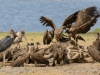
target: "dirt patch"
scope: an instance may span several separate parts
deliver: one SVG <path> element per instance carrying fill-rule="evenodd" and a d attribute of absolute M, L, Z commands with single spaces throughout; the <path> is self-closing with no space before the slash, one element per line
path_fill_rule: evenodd
<path fill-rule="evenodd" d="M 100 63 L 70 63 L 72 64 L 67 64 L 62 66 L 50 67 L 6 67 L 8 66 L 4 67 L 1 67 L 0 71 L 0 75 L 100 75 Z"/>

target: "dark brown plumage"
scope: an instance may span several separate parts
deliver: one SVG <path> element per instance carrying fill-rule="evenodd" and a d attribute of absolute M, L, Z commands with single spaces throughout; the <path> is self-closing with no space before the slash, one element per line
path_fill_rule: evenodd
<path fill-rule="evenodd" d="M 93 47 L 99 51 L 100 53 L 100 39 L 96 39 L 92 44 L 92 48 Z"/>
<path fill-rule="evenodd" d="M 100 15 L 99 10 L 98 12 L 97 7 L 93 6 L 95 7 L 89 7 L 85 9 L 78 11 L 66 18 L 60 28 L 58 29 L 55 25 L 52 20 L 43 16 L 41 16 L 40 20 L 42 24 L 43 22 L 43 25 L 50 26 L 54 29 L 54 35 L 56 40 L 59 41 L 63 38 L 63 37 L 62 33 L 65 28 L 66 30 L 66 31 L 69 35 L 69 37 L 72 37 L 76 40 L 80 38 L 78 38 L 79 36 L 77 38 L 77 34 L 83 33 L 81 34 L 83 34 L 89 31 L 92 26 L 94 26 L 97 21 L 97 19 Z M 81 35 L 80 37 L 82 38 Z M 80 40 L 82 40 L 81 38 Z"/>
<path fill-rule="evenodd" d="M 54 36 L 54 30 L 50 31 L 46 30 L 44 33 L 43 40 L 43 44 L 51 44 L 49 43 L 53 40 Z"/>
<path fill-rule="evenodd" d="M 88 49 L 88 51 L 91 57 L 95 60 L 99 62 L 100 62 L 100 52 L 98 50 L 91 46 L 89 46 Z"/>
<path fill-rule="evenodd" d="M 63 27 L 59 29 L 58 29 L 51 19 L 47 18 L 48 17 L 41 16 L 40 20 L 42 24 L 43 22 L 43 25 L 50 26 L 53 28 L 54 32 L 54 36 L 57 41 L 61 41 L 58 39 L 62 39 L 63 34 L 62 36 L 63 28 Z"/>
<path fill-rule="evenodd" d="M 60 64 L 62 60 L 64 63 L 69 63 L 69 60 L 68 60 L 66 48 L 65 49 L 64 45 L 61 44 L 63 43 L 57 42 L 53 45 L 53 52 L 52 50 L 53 54 L 53 62 L 52 66 L 53 66 L 57 65 L 55 63 L 56 60 L 58 65 L 59 64 Z"/>
<path fill-rule="evenodd" d="M 97 7 L 90 7 L 79 11 L 77 15 L 77 17 L 75 23 L 73 23 L 73 26 L 72 24 L 70 28 L 66 28 L 66 32 L 68 33 L 70 37 L 72 37 L 76 39 L 76 35 L 82 33 L 83 34 L 89 31 L 92 26 L 94 26 L 97 21 L 97 19 L 100 15 L 99 10 L 98 12 Z"/>

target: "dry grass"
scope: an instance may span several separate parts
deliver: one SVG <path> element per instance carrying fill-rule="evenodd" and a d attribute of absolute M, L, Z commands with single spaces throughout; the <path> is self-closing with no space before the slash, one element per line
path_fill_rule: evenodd
<path fill-rule="evenodd" d="M 43 41 L 42 43 L 43 39 L 43 32 L 26 32 L 26 36 L 28 40 L 28 42 L 35 42 L 33 43 L 40 42 L 42 45 Z M 86 41 L 87 42 L 79 41 L 79 44 L 88 46 L 89 44 L 90 46 L 95 39 L 95 37 L 93 33 L 86 33 L 88 34 L 83 34 L 81 35 Z M 0 32 L 0 39 L 1 39 L 7 35 L 9 34 L 6 32 Z M 21 44 L 22 46 L 26 44 L 26 42 L 24 38 L 23 41 Z M 54 41 L 55 41 L 55 40 L 54 39 Z"/>

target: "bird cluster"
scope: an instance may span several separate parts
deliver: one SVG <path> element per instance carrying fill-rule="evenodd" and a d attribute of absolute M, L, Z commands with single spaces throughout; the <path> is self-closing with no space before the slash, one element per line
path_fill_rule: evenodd
<path fill-rule="evenodd" d="M 92 6 L 94 7 L 89 7 L 85 9 L 81 10 L 78 11 L 74 13 L 65 19 L 63 23 L 60 28 L 57 28 L 56 26 L 51 19 L 48 18 L 43 16 L 40 17 L 40 22 L 44 24 L 42 25 L 50 26 L 54 29 L 50 31 L 46 30 L 44 33 L 43 38 L 43 44 L 45 44 L 41 47 L 39 46 L 41 46 L 39 42 L 36 43 L 36 47 L 34 44 L 35 43 L 27 43 L 26 47 L 24 48 L 16 47 L 12 49 L 9 50 L 8 48 L 14 43 L 16 43 L 17 38 L 18 40 L 17 44 L 18 44 L 22 41 L 18 38 L 22 38 L 23 35 L 24 37 L 25 32 L 20 32 L 22 33 L 20 36 L 20 33 L 17 34 L 11 29 L 9 33 L 11 34 L 9 35 L 4 38 L 0 40 L 0 51 L 1 55 L 0 59 L 2 62 L 3 58 L 3 56 L 2 55 L 4 50 L 4 53 L 6 49 L 6 55 L 4 57 L 8 59 L 8 61 L 12 61 L 11 64 L 11 66 L 15 67 L 24 66 L 26 62 L 26 64 L 34 63 L 36 67 L 37 66 L 42 66 L 40 67 L 48 66 L 50 65 L 50 61 L 52 61 L 52 66 L 55 66 L 57 64 L 67 64 L 75 62 L 94 62 L 94 60 L 100 62 L 100 50 L 99 46 L 100 44 L 99 33 L 97 33 L 98 38 L 94 41 L 92 45 L 88 47 L 82 46 L 81 46 L 77 43 L 79 38 L 79 40 L 81 40 L 86 41 L 78 34 L 84 34 L 88 32 L 92 26 L 94 26 L 97 21 L 97 19 L 100 15 L 100 13 L 97 8 L 98 7 Z M 56 42 L 52 42 L 53 38 L 57 39 L 56 40 Z M 73 41 L 71 38 L 71 37 L 75 39 Z M 28 40 L 25 37 L 26 41 Z M 93 54 L 94 52 L 95 54 L 95 55 Z M 96 55 L 97 57 L 94 56 Z"/>

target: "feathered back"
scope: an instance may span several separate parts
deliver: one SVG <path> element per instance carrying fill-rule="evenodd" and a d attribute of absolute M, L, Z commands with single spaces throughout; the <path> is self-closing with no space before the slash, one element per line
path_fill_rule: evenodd
<path fill-rule="evenodd" d="M 88 51 L 91 57 L 95 60 L 99 62 L 100 62 L 100 52 L 98 50 L 91 46 L 89 46 L 88 49 Z"/>
<path fill-rule="evenodd" d="M 98 12 L 97 7 L 91 7 L 84 9 L 79 12 L 75 23 L 76 24 L 72 25 L 71 30 L 76 31 L 78 33 L 85 33 L 89 31 L 91 26 L 95 26 L 94 25 L 97 21 L 97 19 L 100 15 L 99 10 Z"/>

